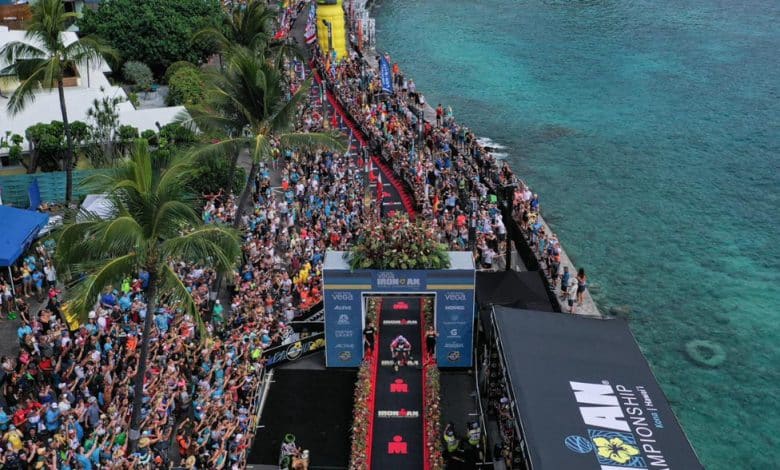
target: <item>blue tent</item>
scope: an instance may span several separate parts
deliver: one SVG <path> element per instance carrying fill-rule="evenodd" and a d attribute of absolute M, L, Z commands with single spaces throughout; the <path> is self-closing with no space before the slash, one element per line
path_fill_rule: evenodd
<path fill-rule="evenodd" d="M 47 214 L 5 206 L 0 206 L 0 267 L 11 266 L 23 253 L 36 237 L 39 231 L 47 224 L 49 217 Z"/>

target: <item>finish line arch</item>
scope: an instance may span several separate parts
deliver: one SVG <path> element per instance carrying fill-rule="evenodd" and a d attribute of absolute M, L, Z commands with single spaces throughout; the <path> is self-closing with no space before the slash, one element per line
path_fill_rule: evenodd
<path fill-rule="evenodd" d="M 471 252 L 448 252 L 451 268 L 438 270 L 351 270 L 345 257 L 346 251 L 327 251 L 323 265 L 323 296 L 325 319 L 326 367 L 358 367 L 363 359 L 363 330 L 365 322 L 365 296 L 409 294 L 432 295 L 434 299 L 435 325 L 439 335 L 436 348 L 436 359 L 439 368 L 471 367 L 473 363 L 473 344 L 475 269 Z"/>

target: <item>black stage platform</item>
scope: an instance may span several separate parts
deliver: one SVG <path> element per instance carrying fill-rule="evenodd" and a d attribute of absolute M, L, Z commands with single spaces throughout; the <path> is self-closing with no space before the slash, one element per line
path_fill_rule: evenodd
<path fill-rule="evenodd" d="M 321 352 L 294 364 L 295 368 L 280 367 L 274 370 L 274 382 L 271 386 L 251 451 L 248 457 L 248 465 L 277 465 L 282 440 L 286 433 L 294 434 L 298 445 L 310 451 L 310 469 L 344 469 L 348 466 L 350 447 L 350 430 L 352 422 L 353 392 L 357 373 L 352 370 L 320 370 Z M 308 362 L 313 367 L 306 369 L 300 367 Z"/>

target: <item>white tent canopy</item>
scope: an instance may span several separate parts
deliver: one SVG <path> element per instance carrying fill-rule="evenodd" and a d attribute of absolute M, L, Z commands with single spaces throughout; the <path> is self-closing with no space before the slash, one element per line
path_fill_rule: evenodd
<path fill-rule="evenodd" d="M 106 220 L 112 217 L 114 210 L 113 203 L 107 198 L 105 194 L 88 194 L 81 205 L 81 209 L 97 216 L 104 220 Z"/>

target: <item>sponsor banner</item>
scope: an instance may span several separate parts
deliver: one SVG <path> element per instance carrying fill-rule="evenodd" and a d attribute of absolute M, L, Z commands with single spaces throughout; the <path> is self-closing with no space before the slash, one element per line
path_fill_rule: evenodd
<path fill-rule="evenodd" d="M 361 298 L 360 292 L 351 290 L 325 289 L 324 301 L 325 313 L 326 363 L 328 367 L 358 367 L 363 358 L 363 337 L 362 333 L 363 325 Z"/>
<path fill-rule="evenodd" d="M 324 299 L 327 367 L 357 367 L 362 360 L 363 350 L 362 336 L 363 318 L 362 294 L 378 295 L 400 293 L 436 294 L 436 327 L 439 334 L 437 341 L 437 360 L 440 367 L 471 367 L 473 359 L 474 284 L 474 271 L 469 269 L 425 270 L 355 270 L 326 268 L 324 272 Z M 404 324 L 402 319 L 383 320 L 382 325 L 396 326 Z M 392 310 L 405 310 L 404 301 L 397 301 Z M 405 325 L 416 326 L 418 319 L 407 319 Z"/>
<path fill-rule="evenodd" d="M 446 290 L 437 292 L 436 313 L 436 328 L 439 334 L 436 345 L 436 354 L 439 367 L 468 367 L 472 365 L 474 304 L 473 290 Z"/>
<path fill-rule="evenodd" d="M 322 349 L 325 345 L 324 333 L 318 333 L 296 341 L 289 344 L 281 345 L 264 351 L 263 356 L 266 360 L 265 367 L 269 368 L 278 365 L 288 362 L 295 361 L 308 354 Z"/>
<path fill-rule="evenodd" d="M 405 362 L 405 366 L 400 366 L 402 367 L 409 366 L 413 366 L 415 367 L 420 365 L 419 361 L 411 359 Z M 380 363 L 381 366 L 386 366 L 390 367 L 395 365 L 395 362 L 392 360 L 381 360 Z"/>
<path fill-rule="evenodd" d="M 380 57 L 380 75 L 383 92 L 393 93 L 393 79 L 390 65 L 386 57 L 384 55 Z"/>
<path fill-rule="evenodd" d="M 381 410 L 377 411 L 377 417 L 382 418 L 420 418 L 420 413 L 416 410 L 409 410 L 401 409 L 399 410 Z"/>
<path fill-rule="evenodd" d="M 664 432 L 665 424 L 657 405 L 645 386 L 635 385 L 612 384 L 607 379 L 597 383 L 570 381 L 569 384 L 586 428 L 584 435 L 568 435 L 564 440 L 565 447 L 576 454 L 592 454 L 601 470 L 629 468 L 637 470 L 646 470 L 650 468 L 668 468 L 665 445 L 659 443 L 658 434 Z"/>
<path fill-rule="evenodd" d="M 405 325 L 414 326 L 418 325 L 419 321 L 415 320 L 399 319 L 401 320 L 383 320 L 382 323 L 384 325 Z"/>
<path fill-rule="evenodd" d="M 372 273 L 372 288 L 375 290 L 383 290 L 389 292 L 401 292 L 405 291 L 416 292 L 424 291 L 427 289 L 426 284 L 426 271 L 410 270 L 377 270 Z"/>

